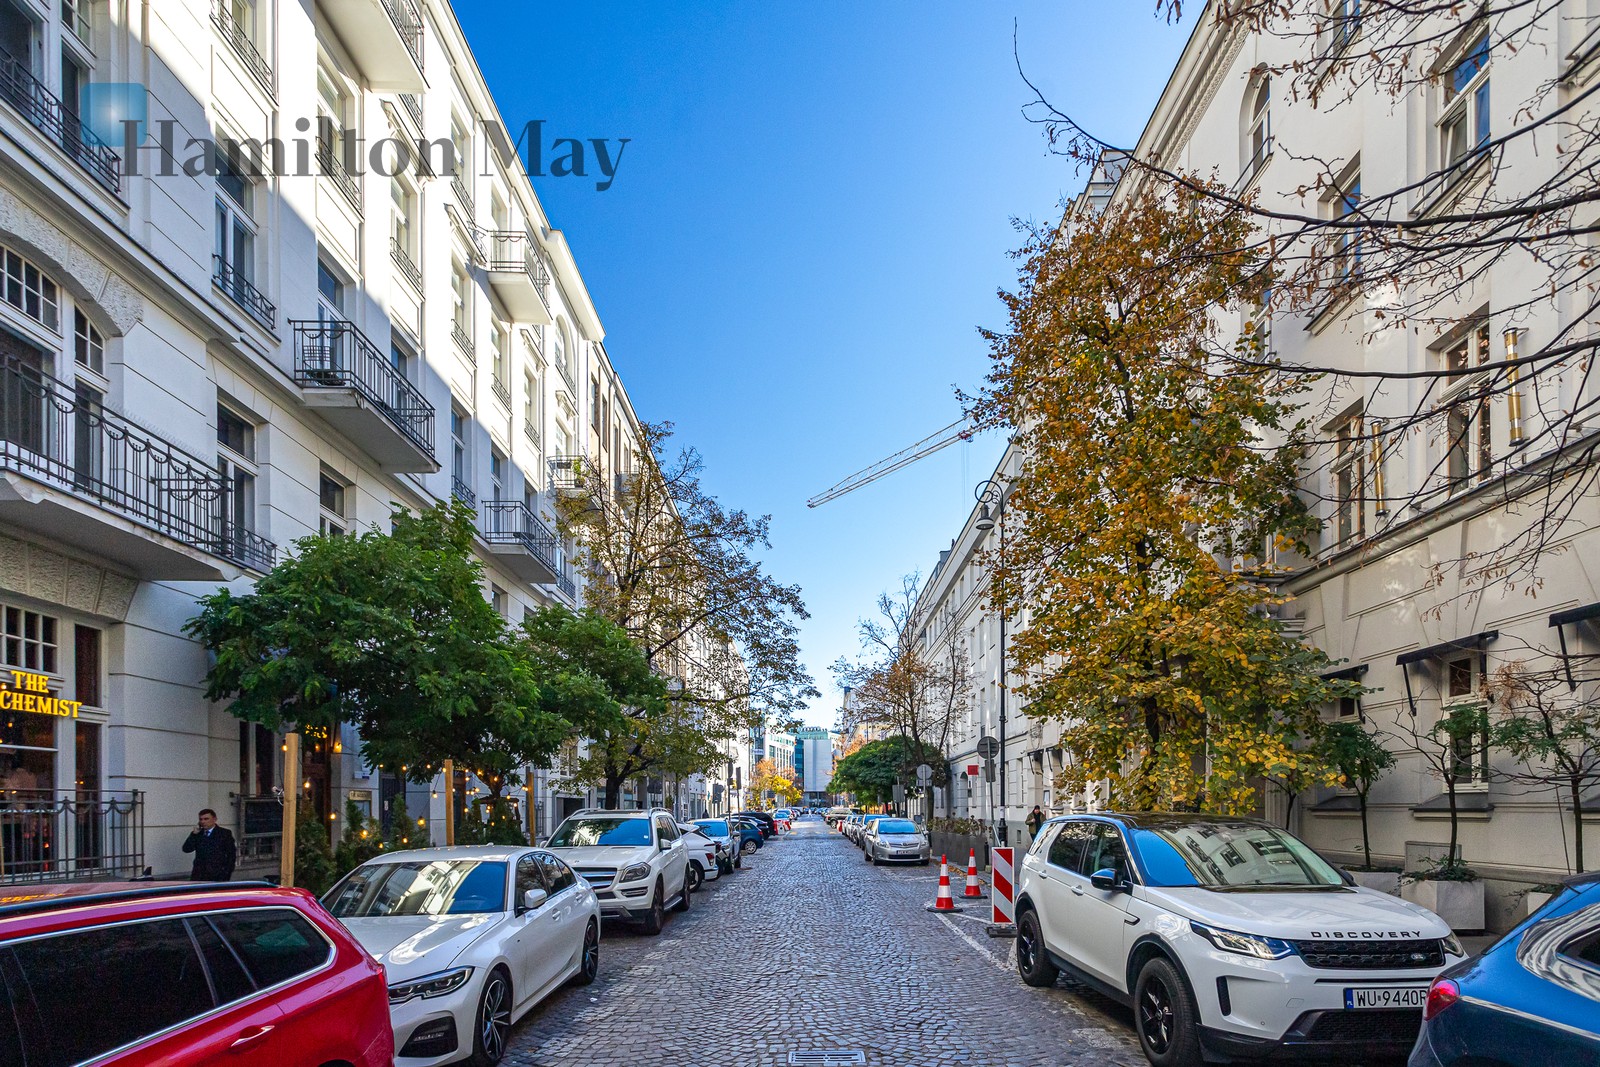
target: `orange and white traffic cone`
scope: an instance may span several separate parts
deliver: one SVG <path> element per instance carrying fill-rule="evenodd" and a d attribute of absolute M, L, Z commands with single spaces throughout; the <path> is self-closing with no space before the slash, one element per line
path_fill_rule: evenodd
<path fill-rule="evenodd" d="M 969 861 L 964 892 L 964 898 L 981 898 L 983 894 L 978 882 L 975 855 L 975 849 L 969 849 Z"/>
<path fill-rule="evenodd" d="M 951 911 L 956 910 L 953 900 L 949 878 L 947 858 L 941 855 L 941 870 L 934 910 L 945 911 Z"/>

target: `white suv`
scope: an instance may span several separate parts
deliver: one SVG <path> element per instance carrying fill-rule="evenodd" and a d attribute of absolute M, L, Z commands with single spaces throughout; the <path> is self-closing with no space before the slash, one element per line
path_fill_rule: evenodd
<path fill-rule="evenodd" d="M 594 889 L 603 917 L 638 920 L 647 934 L 656 935 L 662 930 L 666 905 L 670 902 L 676 912 L 688 912 L 690 905 L 689 857 L 673 816 L 665 810 L 635 811 L 585 809 L 563 820 L 544 847 L 567 862 Z"/>
<path fill-rule="evenodd" d="M 1257 1058 L 1280 1051 L 1328 1056 L 1347 1063 L 1407 1053 L 1421 1026 L 1421 1010 L 1431 978 L 1465 955 L 1446 923 L 1428 910 L 1352 883 L 1296 837 L 1257 820 L 1188 814 L 1068 816 L 1047 822 L 1023 859 L 1016 884 L 1017 958 L 1020 975 L 1030 985 L 1051 985 L 1062 969 L 1133 1008 L 1134 1022 L 1144 1053 L 1155 1067 L 1184 1067 L 1231 1057 Z"/>

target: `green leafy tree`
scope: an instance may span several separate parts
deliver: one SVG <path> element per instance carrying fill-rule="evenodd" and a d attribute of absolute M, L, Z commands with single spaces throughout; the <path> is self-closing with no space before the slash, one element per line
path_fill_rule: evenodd
<path fill-rule="evenodd" d="M 340 877 L 384 851 L 384 840 L 381 827 L 377 820 L 367 817 L 355 801 L 346 800 L 344 822 L 340 841 L 333 854 L 335 877 Z"/>
<path fill-rule="evenodd" d="M 412 781 L 427 781 L 445 758 L 480 771 L 496 794 L 515 781 L 517 768 L 546 759 L 570 733 L 570 725 L 542 705 L 535 665 L 483 594 L 483 570 L 472 554 L 473 512 L 458 501 L 413 513 L 397 507 L 389 534 L 374 528 L 351 536 L 312 536 L 296 542 L 294 552 L 243 594 L 224 588 L 204 598 L 185 630 L 216 655 L 205 681 L 208 699 L 228 702 L 234 715 L 278 729 L 290 724 L 330 736 L 346 721 L 359 727 L 368 759 L 379 766 L 402 767 Z"/>
<path fill-rule="evenodd" d="M 1007 648 L 1031 715 L 1063 722 L 1063 743 L 1077 756 L 1066 782 L 1074 790 L 1105 781 L 1116 804 L 1138 809 L 1202 807 L 1227 813 L 1254 810 L 1261 776 L 1302 770 L 1301 739 L 1315 737 L 1321 705 L 1360 691 L 1354 683 L 1323 679 L 1327 657 L 1297 640 L 1268 610 L 1283 601 L 1263 579 L 1263 545 L 1304 546 L 1318 526 L 1296 492 L 1296 464 L 1306 432 L 1294 412 L 1298 388 L 1276 375 L 1251 330 L 1230 346 L 1215 342 L 1216 308 L 1253 305 L 1270 282 L 1252 251 L 1248 221 L 1212 201 L 1146 198 L 1069 218 L 1061 230 L 1037 234 L 1024 249 L 1019 291 L 1004 295 L 1010 327 L 990 335 L 993 363 L 986 390 L 969 408 L 978 425 L 1007 428 L 1024 462 L 1007 491 L 989 598 L 1011 618 L 1024 620 Z M 1222 359 L 1240 348 L 1260 357 L 1247 363 Z M 1313 779 L 1335 780 L 1328 767 Z"/>
<path fill-rule="evenodd" d="M 832 792 L 849 792 L 866 803 L 885 804 L 892 802 L 894 785 L 913 781 L 915 767 L 924 761 L 934 766 L 943 761 L 942 755 L 928 745 L 918 745 L 903 735 L 894 736 L 867 743 L 837 763 L 829 788 Z"/>
<path fill-rule="evenodd" d="M 1325 751 L 1330 762 L 1340 775 L 1343 785 L 1356 793 L 1361 825 L 1364 867 L 1370 869 L 1372 865 L 1369 830 L 1368 800 L 1372 787 L 1396 762 L 1394 754 L 1360 722 L 1340 721 L 1329 724 L 1326 734 Z"/>
<path fill-rule="evenodd" d="M 311 804 L 303 802 L 297 806 L 297 822 L 295 838 L 295 862 L 294 885 L 319 896 L 333 885 L 339 875 L 326 821 L 319 816 Z"/>

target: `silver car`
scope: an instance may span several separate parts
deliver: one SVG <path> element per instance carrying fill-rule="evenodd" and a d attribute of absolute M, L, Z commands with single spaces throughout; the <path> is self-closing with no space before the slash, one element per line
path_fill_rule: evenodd
<path fill-rule="evenodd" d="M 927 836 L 910 820 L 892 817 L 883 817 L 867 825 L 862 842 L 867 863 L 874 864 L 888 862 L 913 862 L 926 866 L 931 860 L 931 848 Z"/>

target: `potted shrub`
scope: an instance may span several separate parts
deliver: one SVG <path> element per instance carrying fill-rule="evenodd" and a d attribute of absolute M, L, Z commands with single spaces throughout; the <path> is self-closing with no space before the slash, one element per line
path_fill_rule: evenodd
<path fill-rule="evenodd" d="M 1426 908 L 1438 915 L 1455 931 L 1479 931 L 1485 928 L 1485 899 L 1484 888 L 1476 872 L 1455 856 L 1442 859 L 1424 861 L 1418 869 L 1405 872 L 1400 877 L 1400 894 L 1403 899 Z"/>
<path fill-rule="evenodd" d="M 1526 915 L 1530 916 L 1538 910 L 1563 888 L 1559 883 L 1546 883 L 1532 886 L 1524 892 L 1523 899 Z"/>

